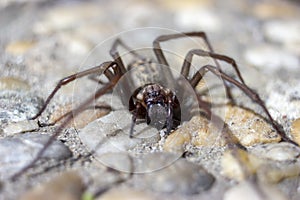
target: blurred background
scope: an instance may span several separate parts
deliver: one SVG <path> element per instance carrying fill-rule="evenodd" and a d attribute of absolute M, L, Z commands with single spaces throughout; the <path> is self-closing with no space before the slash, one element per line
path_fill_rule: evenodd
<path fill-rule="evenodd" d="M 125 0 L 121 1 L 111 0 L 0 0 L 0 90 L 6 103 L 10 101 L 5 92 L 9 90 L 16 90 L 21 93 L 30 91 L 31 95 L 45 99 L 61 78 L 111 59 L 109 52 L 112 43 L 116 38 L 120 38 L 134 49 L 143 48 L 149 58 L 154 58 L 151 48 L 153 40 L 159 35 L 194 31 L 202 31 L 206 32 L 211 44 L 216 52 L 234 58 L 239 66 L 244 78 L 249 86 L 259 92 L 274 118 L 288 130 L 292 121 L 300 117 L 300 21 L 300 0 L 229 0 L 225 1 L 211 0 L 162 1 L 156 0 Z M 186 54 L 192 48 L 208 49 L 201 39 L 181 39 L 162 44 L 163 49 L 169 52 L 168 59 L 172 67 L 179 70 Z M 94 91 L 95 82 L 83 80 L 62 88 L 53 101 L 59 105 L 64 104 L 73 98 L 80 102 Z M 207 58 L 202 59 L 198 58 L 194 60 L 198 67 L 212 62 Z M 7 122 L 3 113 L 0 120 Z M 32 98 L 27 101 L 23 101 L 27 104 L 32 103 Z M 8 110 L 0 108 L 0 112 L 4 113 Z M 26 112 L 22 119 L 29 118 Z M 229 69 L 228 64 L 223 64 L 224 68 Z M 225 71 L 234 76 L 232 70 Z"/>
<path fill-rule="evenodd" d="M 124 1 L 84 0 L 1 0 L 0 5 L 0 73 L 2 77 L 13 77 L 15 82 L 10 82 L 5 79 L 0 85 L 7 85 L 4 87 L 17 87 L 10 85 L 19 83 L 26 85 L 21 87 L 29 87 L 31 91 L 36 91 L 43 97 L 47 96 L 58 80 L 65 76 L 111 59 L 109 52 L 111 44 L 115 38 L 119 37 L 133 48 L 151 48 L 153 39 L 161 34 L 166 34 L 191 31 L 205 31 L 215 51 L 233 58 L 238 64 L 247 83 L 252 87 L 259 91 L 262 96 L 270 97 L 275 90 L 280 93 L 275 98 L 288 98 L 292 95 L 297 99 L 300 94 L 298 78 L 300 74 L 300 5 L 299 1 L 273 0 L 254 1 L 250 0 L 236 0 L 220 1 L 214 0 L 164 1 L 128 0 Z M 162 47 L 176 54 L 176 58 L 168 58 L 171 65 L 179 70 L 184 57 L 189 49 L 196 48 L 206 49 L 203 41 L 194 39 L 191 43 L 187 40 L 178 40 L 162 44 Z M 289 105 L 284 109 L 277 105 L 277 100 L 270 100 L 270 104 L 280 113 L 286 113 Z M 72 85 L 61 90 L 64 97 L 74 94 Z M 83 93 L 87 91 L 88 83 L 84 82 L 78 85 L 85 85 Z M 210 60 L 206 58 L 198 65 L 203 66 Z M 80 93 L 80 86 L 75 88 Z M 291 110 L 295 110 L 292 106 Z"/>

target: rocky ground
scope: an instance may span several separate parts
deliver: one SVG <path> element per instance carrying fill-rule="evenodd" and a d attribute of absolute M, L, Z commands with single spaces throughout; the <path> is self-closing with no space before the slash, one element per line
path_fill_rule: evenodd
<path fill-rule="evenodd" d="M 61 117 L 89 97 L 101 86 L 88 78 L 82 78 L 62 87 L 41 116 L 35 120 L 30 120 L 41 108 L 47 97 L 61 78 L 111 59 L 109 53 L 113 41 L 119 37 L 139 53 L 153 59 L 152 42 L 158 35 L 192 31 L 205 31 L 215 51 L 235 59 L 248 86 L 254 89 L 261 96 L 274 119 L 282 125 L 288 136 L 300 145 L 300 21 L 300 1 L 253 1 L 249 0 L 211 1 L 136 1 L 84 1 L 12 0 L 0 2 L 0 179 L 0 199 L 190 199 L 300 199 L 300 148 L 288 142 L 280 142 L 280 137 L 269 122 L 260 106 L 253 103 L 240 91 L 231 86 L 237 104 L 216 106 L 213 110 L 230 128 L 221 134 L 223 123 L 216 127 L 211 121 L 199 115 L 188 115 L 190 107 L 184 107 L 184 118 L 189 119 L 169 135 L 141 123 L 135 126 L 135 137 L 130 139 L 128 135 L 131 121 L 131 117 L 126 108 L 118 102 L 117 94 L 123 82 L 119 82 L 112 93 L 103 96 L 66 126 L 33 167 L 13 180 L 12 176 L 33 160 L 62 122 Z M 202 40 L 194 39 L 182 39 L 162 44 L 173 73 L 179 71 L 184 57 L 190 48 L 207 49 Z M 207 75 L 197 88 L 198 92 L 206 89 L 206 98 L 219 103 L 225 95 L 221 81 Z M 194 58 L 194 67 L 215 63 L 208 58 L 200 59 Z M 227 74 L 237 78 L 229 64 L 221 63 Z M 120 47 L 125 64 L 133 58 Z M 237 141 L 247 148 L 234 149 L 230 144 Z M 138 72 L 136 76 L 147 77 L 160 73 Z M 188 97 L 196 97 L 188 85 L 184 89 Z"/>

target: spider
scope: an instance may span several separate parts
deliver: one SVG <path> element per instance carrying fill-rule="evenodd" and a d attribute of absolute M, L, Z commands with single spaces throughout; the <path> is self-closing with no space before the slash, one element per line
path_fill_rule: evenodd
<path fill-rule="evenodd" d="M 193 49 L 188 52 L 183 62 L 180 74 L 186 79 L 196 93 L 196 87 L 206 73 L 210 72 L 215 75 L 220 77 L 224 83 L 227 96 L 230 100 L 234 100 L 230 91 L 229 84 L 236 86 L 254 102 L 262 108 L 266 115 L 268 120 L 272 126 L 280 136 L 282 141 L 286 141 L 297 145 L 295 142 L 288 138 L 280 126 L 272 117 L 266 107 L 264 102 L 257 93 L 246 85 L 243 79 L 235 60 L 225 55 L 215 53 L 207 37 L 205 32 L 188 32 L 175 34 L 163 35 L 156 38 L 153 42 L 153 50 L 158 64 L 170 67 L 168 62 L 161 48 L 160 43 L 187 37 L 197 37 L 203 40 L 209 50 Z M 145 69 L 155 62 L 147 59 L 135 52 L 120 39 L 116 39 L 113 44 L 110 51 L 113 61 L 105 62 L 99 65 L 66 77 L 60 80 L 39 111 L 32 119 L 38 118 L 44 111 L 51 100 L 59 89 L 63 86 L 81 77 L 94 75 L 101 76 L 105 76 L 109 81 L 105 83 L 99 80 L 96 80 L 103 84 L 93 95 L 73 110 L 72 114 L 66 115 L 65 119 L 42 149 L 32 161 L 19 172 L 12 177 L 14 179 L 22 174 L 36 163 L 47 148 L 72 119 L 89 106 L 95 98 L 97 99 L 114 88 L 123 75 L 135 66 L 139 67 L 143 66 Z M 151 82 L 136 89 L 130 97 L 128 108 L 132 115 L 132 120 L 129 137 L 133 137 L 134 127 L 137 119 L 144 119 L 149 124 L 154 126 L 159 129 L 165 128 L 168 134 L 180 124 L 181 107 L 176 92 L 170 89 L 165 87 L 159 83 Z M 215 66 L 211 65 L 202 66 L 191 78 L 188 77 L 192 61 L 194 56 L 209 57 L 214 60 Z M 132 64 L 125 66 L 118 50 L 119 47 L 123 47 L 135 57 L 137 61 Z M 234 70 L 237 76 L 237 80 L 223 72 L 218 61 L 228 62 Z M 208 117 L 212 116 L 209 103 L 202 100 L 201 95 L 197 93 L 198 104 Z M 166 72 L 160 75 L 180 86 L 180 80 L 175 80 L 170 70 Z"/>

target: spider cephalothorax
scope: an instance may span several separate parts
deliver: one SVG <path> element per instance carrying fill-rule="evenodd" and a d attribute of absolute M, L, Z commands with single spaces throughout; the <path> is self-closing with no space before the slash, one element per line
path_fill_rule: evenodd
<path fill-rule="evenodd" d="M 135 92 L 134 92 L 129 101 L 129 110 L 133 116 L 133 121 L 130 133 L 130 136 L 132 136 L 133 129 L 136 119 L 145 119 L 148 124 L 153 126 L 159 130 L 165 127 L 167 128 L 167 134 L 171 131 L 172 128 L 177 127 L 180 122 L 181 114 L 180 105 L 178 100 L 174 92 L 169 89 L 164 87 L 159 84 L 155 83 L 150 83 L 138 88 Z"/>

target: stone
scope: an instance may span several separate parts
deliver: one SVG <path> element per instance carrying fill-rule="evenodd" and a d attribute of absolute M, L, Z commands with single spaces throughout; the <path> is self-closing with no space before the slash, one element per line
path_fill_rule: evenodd
<path fill-rule="evenodd" d="M 266 160 L 261 160 L 263 161 L 257 171 L 257 176 L 260 181 L 261 182 L 271 184 L 275 184 L 280 182 L 284 180 L 285 179 L 289 179 L 296 178 L 299 176 L 300 172 L 300 165 L 299 161 L 295 162 L 288 162 L 282 163 Z"/>
<path fill-rule="evenodd" d="M 299 13 L 297 9 L 297 6 L 295 6 L 284 1 L 276 1 L 272 2 L 262 2 L 256 3 L 253 9 L 253 13 L 259 18 L 266 20 L 277 18 L 284 19 L 288 19 L 297 17 Z"/>
<path fill-rule="evenodd" d="M 284 142 L 280 142 L 282 143 L 266 144 L 258 145 L 250 149 L 249 151 L 259 157 L 263 159 L 268 159 L 276 161 L 285 162 L 292 162 L 296 160 L 300 155 L 300 148 L 290 143 Z"/>
<path fill-rule="evenodd" d="M 2 91 L 4 92 L 0 92 L 0 122 L 5 123 L 12 122 L 23 121 L 35 115 L 39 110 L 43 103 L 43 100 L 39 97 L 34 94 L 29 93 L 25 93 L 13 91 Z M 1 123 L 0 124 L 1 127 Z"/>
<path fill-rule="evenodd" d="M 300 145 L 300 118 L 297 119 L 292 122 L 291 131 L 291 135 L 294 141 L 299 145 Z"/>
<path fill-rule="evenodd" d="M 221 174 L 226 177 L 232 179 L 239 181 L 241 181 L 245 180 L 251 175 L 255 174 L 257 170 L 261 163 L 261 160 L 260 160 L 253 155 L 250 154 L 245 151 L 240 149 L 235 149 L 237 150 L 230 150 L 226 151 L 222 157 L 221 162 L 222 169 Z"/>
<path fill-rule="evenodd" d="M 110 109 L 108 108 L 102 107 L 104 108 L 99 108 L 87 109 L 82 112 L 73 119 L 72 122 L 69 123 L 67 127 L 75 127 L 79 129 L 83 128 L 84 127 L 91 122 L 109 113 Z M 54 124 L 58 123 L 59 124 L 63 121 L 62 118 L 65 114 L 72 112 L 72 109 L 74 109 L 73 104 L 66 104 L 68 105 L 61 106 L 58 108 L 53 112 L 51 114 L 47 123 Z"/>
<path fill-rule="evenodd" d="M 291 54 L 300 55 L 300 25 L 299 21 L 295 20 L 273 20 L 266 23 L 265 24 L 263 28 L 264 34 L 269 40 L 275 43 L 279 43 L 283 45 Z"/>
<path fill-rule="evenodd" d="M 226 151 L 222 157 L 221 162 L 222 169 L 221 174 L 226 177 L 240 182 L 248 179 L 246 178 L 256 175 L 257 179 L 261 182 L 266 183 L 278 183 L 284 179 L 298 176 L 300 172 L 299 161 L 295 161 L 299 155 L 299 151 L 297 151 L 297 147 L 289 143 L 280 143 L 278 144 L 268 144 L 258 145 L 254 147 L 249 148 L 247 152 L 241 149 L 237 150 L 230 150 Z M 294 151 L 290 150 L 294 148 Z"/>
<path fill-rule="evenodd" d="M 177 129 L 168 136 L 164 144 L 164 150 L 170 152 L 183 152 L 185 148 L 184 147 L 189 144 L 191 144 L 195 146 L 212 146 L 214 145 L 223 146 L 225 145 L 224 141 L 221 140 L 218 133 L 219 131 L 211 124 L 209 124 L 209 121 L 205 118 L 201 116 L 194 116 L 189 122 L 185 122 L 182 126 Z"/>
<path fill-rule="evenodd" d="M 294 43 L 299 44 L 300 40 L 300 35 L 299 37 L 300 31 L 300 24 L 298 20 L 271 20 L 273 21 L 266 22 L 264 25 L 263 30 L 266 37 L 273 42 L 285 44 Z"/>
<path fill-rule="evenodd" d="M 257 183 L 254 183 L 249 181 L 245 181 L 238 184 L 238 185 L 231 188 L 224 194 L 224 200 L 237 200 L 241 199 L 248 200 L 287 200 L 287 199 L 279 190 L 274 187 Z"/>
<path fill-rule="evenodd" d="M 0 80 L 0 91 L 3 90 L 10 90 L 25 91 L 29 91 L 30 87 L 30 85 L 26 82 L 28 81 L 24 81 L 18 78 L 12 77 L 1 77 Z"/>
<path fill-rule="evenodd" d="M 30 49 L 35 46 L 36 43 L 33 41 L 15 41 L 13 42 L 6 46 L 6 47 L 5 51 L 13 55 L 23 55 Z"/>
<path fill-rule="evenodd" d="M 247 49 L 244 55 L 245 60 L 250 64 L 260 68 L 259 69 L 267 73 L 269 73 L 270 69 L 272 71 L 280 70 L 278 69 L 283 68 L 287 70 L 291 70 L 293 71 L 298 70 L 300 62 L 297 56 L 290 53 L 281 48 L 271 45 L 261 45 L 259 46 L 251 47 Z"/>
<path fill-rule="evenodd" d="M 39 127 L 38 123 L 36 121 L 32 120 L 23 120 L 25 121 L 14 122 L 7 124 L 2 130 L 3 134 L 7 136 L 16 135 L 14 134 L 20 133 L 32 131 L 37 130 Z"/>
<path fill-rule="evenodd" d="M 226 108 L 225 122 L 228 124 L 230 131 L 228 134 L 232 135 L 233 142 L 239 141 L 242 145 L 246 146 L 250 146 L 261 143 L 270 143 L 279 142 L 281 138 L 279 136 L 272 128 L 270 124 L 269 124 L 256 114 L 254 112 L 235 106 L 231 106 L 227 105 Z M 223 146 L 227 143 L 223 139 L 221 130 L 218 129 L 211 123 L 205 118 L 200 116 L 194 116 L 190 121 L 185 123 L 180 127 L 171 133 L 166 139 L 164 145 L 164 150 L 170 152 L 183 152 L 187 144 L 191 144 L 198 147 L 205 146 Z"/>
<path fill-rule="evenodd" d="M 227 106 L 227 110 L 225 118 L 226 123 L 229 125 L 229 129 L 231 130 L 235 137 L 237 137 L 240 143 L 245 146 L 250 146 L 261 143 L 273 143 L 278 142 L 281 140 L 280 136 L 275 132 L 271 126 L 271 124 L 267 123 L 264 119 L 250 110 L 244 109 L 237 106 Z"/>
<path fill-rule="evenodd" d="M 56 7 L 50 10 L 44 14 L 44 18 L 34 24 L 33 29 L 34 33 L 42 35 L 45 34 L 49 34 L 58 31 L 63 31 L 73 29 L 89 21 L 94 21 L 92 20 L 101 17 L 101 12 L 99 12 L 99 7 L 92 3 L 84 2 L 85 3 L 73 4 L 66 4 L 63 6 Z"/>
<path fill-rule="evenodd" d="M 131 115 L 128 111 L 120 110 L 118 111 L 113 111 L 107 115 L 100 118 L 90 123 L 79 132 L 79 136 L 84 145 L 92 152 L 94 153 L 96 159 L 106 166 L 122 171 L 130 172 L 131 168 L 131 159 L 135 163 L 141 163 L 148 160 L 148 156 L 160 149 L 156 147 L 159 138 L 158 131 L 154 128 L 149 126 L 145 123 L 136 124 L 134 134 L 132 138 L 129 137 L 129 132 L 131 125 Z M 139 165 L 134 167 L 135 172 L 144 172 L 143 165 Z"/>
<path fill-rule="evenodd" d="M 80 200 L 82 199 L 82 195 L 85 188 L 85 186 L 80 176 L 74 171 L 68 171 L 70 172 L 65 172 L 56 177 L 52 178 L 51 180 L 46 183 L 44 183 L 35 187 L 21 196 L 20 200 L 33 200 L 46 199 L 67 200 Z"/>
<path fill-rule="evenodd" d="M 148 188 L 153 188 L 151 189 L 158 192 L 169 193 L 177 193 L 181 194 L 190 195 L 197 194 L 210 189 L 212 186 L 215 180 L 214 176 L 210 174 L 204 169 L 200 166 L 190 162 L 182 158 L 180 158 L 173 163 L 160 170 L 155 171 L 151 173 L 147 173 L 143 175 L 143 183 L 140 183 Z M 155 163 L 155 160 L 151 161 Z"/>
<path fill-rule="evenodd" d="M 192 27 L 198 27 L 203 30 L 206 30 L 206 32 L 213 31 L 218 31 L 221 27 L 222 23 L 221 20 L 217 14 L 210 9 L 208 8 L 199 9 L 198 7 L 191 7 L 189 8 L 183 9 L 176 13 L 175 12 L 174 20 L 176 25 L 184 29 L 192 29 Z"/>
<path fill-rule="evenodd" d="M 266 85 L 266 90 L 271 92 L 270 93 L 268 98 L 266 101 L 266 105 L 271 109 L 269 109 L 272 116 L 278 121 L 282 124 L 286 124 L 285 120 L 289 120 L 291 122 L 295 119 L 300 118 L 300 100 L 299 102 L 300 96 L 299 97 L 300 91 L 300 82 L 298 81 L 298 77 L 295 73 L 296 76 L 294 80 L 290 78 L 291 74 L 290 72 L 287 76 L 287 80 L 277 80 L 270 83 Z M 281 75 L 284 76 L 284 74 Z"/>
<path fill-rule="evenodd" d="M 190 133 L 185 131 L 184 128 L 186 126 L 182 126 L 184 127 L 178 129 L 173 132 L 167 137 L 163 146 L 164 150 L 164 151 L 171 152 L 179 152 L 183 153 L 184 151 L 184 146 L 190 143 L 191 141 L 191 137 Z"/>
<path fill-rule="evenodd" d="M 96 200 L 154 200 L 153 196 L 149 194 L 148 195 L 145 191 L 132 189 L 130 188 L 115 188 L 113 189 L 112 189 L 100 196 L 101 197 L 96 198 Z"/>
<path fill-rule="evenodd" d="M 33 160 L 35 156 L 49 139 L 51 137 L 48 135 L 43 135 L 36 133 L 25 133 L 25 134 L 7 138 L 0 139 L 0 163 L 1 167 L 0 172 L 0 178 L 8 177 L 18 171 L 22 168 L 28 163 Z M 68 158 L 72 155 L 71 151 L 61 142 L 56 139 L 48 148 L 42 156 L 40 160 L 45 160 L 52 159 L 58 162 L 59 161 Z"/>

